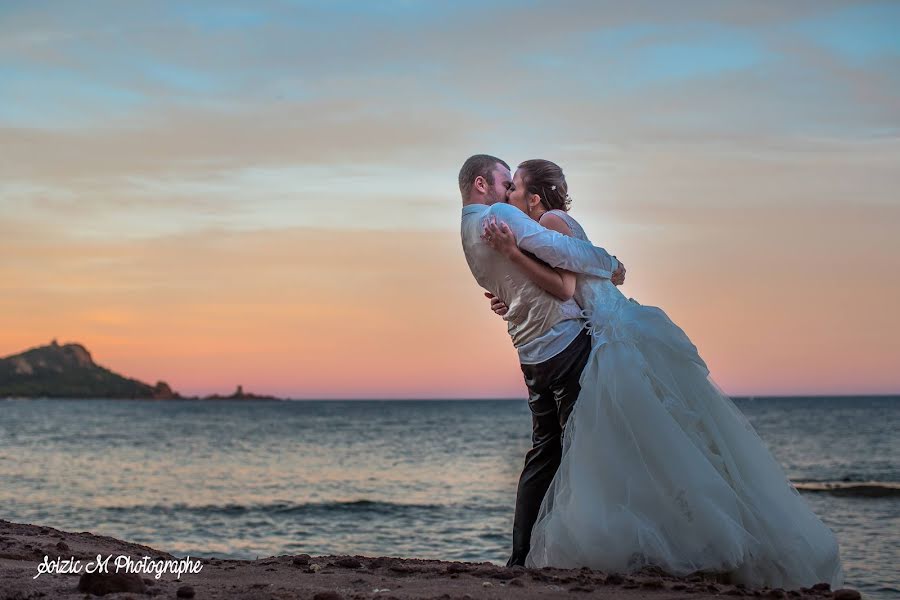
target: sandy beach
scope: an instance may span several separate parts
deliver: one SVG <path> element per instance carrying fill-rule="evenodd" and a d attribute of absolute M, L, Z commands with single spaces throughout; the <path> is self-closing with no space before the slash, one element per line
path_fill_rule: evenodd
<path fill-rule="evenodd" d="M 400 599 L 425 598 L 443 599 L 484 598 L 563 598 L 694 599 L 728 596 L 779 598 L 833 598 L 848 600 L 860 597 L 852 590 L 833 592 L 825 588 L 800 591 L 754 590 L 715 582 L 698 576 L 681 579 L 650 573 L 625 576 L 588 570 L 506 568 L 489 563 L 454 562 L 386 557 L 288 555 L 261 557 L 255 560 L 225 560 L 211 556 L 200 559 L 199 573 L 184 573 L 179 577 L 168 571 L 157 577 L 152 570 L 138 574 L 115 574 L 113 563 L 118 556 L 129 556 L 135 561 L 150 557 L 145 563 L 180 559 L 150 547 L 88 532 L 68 532 L 49 527 L 0 520 L 0 600 L 87 598 L 93 594 L 115 599 L 140 597 L 261 600 L 315 599 L 320 600 L 391 598 Z M 34 578 L 46 555 L 50 564 L 57 559 L 96 562 L 97 556 L 112 555 L 108 575 L 49 572 Z"/>

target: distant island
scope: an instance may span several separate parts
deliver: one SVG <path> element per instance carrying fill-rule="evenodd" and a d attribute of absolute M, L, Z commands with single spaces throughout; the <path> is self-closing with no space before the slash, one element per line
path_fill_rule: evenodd
<path fill-rule="evenodd" d="M 0 397 L 35 398 L 71 398 L 76 399 L 93 398 L 179 400 L 281 400 L 281 398 L 244 392 L 240 384 L 232 395 L 183 396 L 175 391 L 163 380 L 153 385 L 120 375 L 95 363 L 87 349 L 82 344 L 72 343 L 61 345 L 54 339 L 49 345 L 36 347 L 0 359 Z"/>

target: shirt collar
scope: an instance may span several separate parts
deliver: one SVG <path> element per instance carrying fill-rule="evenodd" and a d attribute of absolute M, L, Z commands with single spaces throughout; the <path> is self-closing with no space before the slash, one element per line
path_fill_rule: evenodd
<path fill-rule="evenodd" d="M 462 207 L 462 215 L 465 215 L 477 212 L 485 211 L 485 210 L 489 209 L 489 206 L 484 204 L 470 204 Z"/>

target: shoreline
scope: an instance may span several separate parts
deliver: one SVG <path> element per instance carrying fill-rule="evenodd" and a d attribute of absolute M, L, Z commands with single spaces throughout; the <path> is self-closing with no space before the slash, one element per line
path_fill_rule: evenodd
<path fill-rule="evenodd" d="M 156 597 L 170 598 L 287 600 L 291 599 L 338 600 L 434 598 L 443 600 L 464 599 L 613 598 L 675 600 L 736 596 L 774 598 L 830 598 L 852 600 L 860 595 L 847 589 L 837 594 L 825 589 L 791 591 L 762 589 L 756 590 L 724 584 L 699 576 L 680 578 L 649 572 L 623 576 L 585 569 L 512 569 L 490 563 L 457 562 L 394 557 L 281 555 L 249 560 L 218 559 L 213 556 L 189 558 L 201 566 L 199 572 L 176 575 L 167 571 L 157 579 L 154 572 L 115 575 L 114 558 L 126 555 L 137 561 L 149 556 L 151 561 L 180 561 L 184 559 L 154 548 L 88 532 L 68 532 L 51 527 L 0 520 L 0 600 L 53 599 L 82 599 L 113 586 L 104 597 L 117 599 Z M 112 555 L 109 575 L 102 576 L 71 573 L 45 573 L 34 579 L 45 556 L 50 561 L 72 559 L 95 563 L 98 555 Z"/>

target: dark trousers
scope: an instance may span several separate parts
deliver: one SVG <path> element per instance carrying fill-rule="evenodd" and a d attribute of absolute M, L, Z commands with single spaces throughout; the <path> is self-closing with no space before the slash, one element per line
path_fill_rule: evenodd
<path fill-rule="evenodd" d="M 565 425 L 581 390 L 579 379 L 591 352 L 591 336 L 585 329 L 565 350 L 545 362 L 532 365 L 521 365 L 529 395 L 528 403 L 532 414 L 532 447 L 526 454 L 524 467 L 518 485 L 513 531 L 513 550 L 506 566 L 523 565 L 530 548 L 531 532 L 537 517 L 544 496 L 559 466 L 562 452 L 562 442 Z"/>

